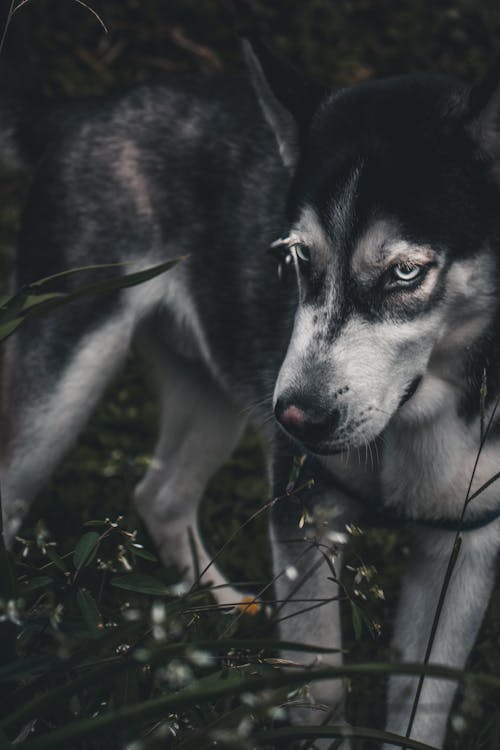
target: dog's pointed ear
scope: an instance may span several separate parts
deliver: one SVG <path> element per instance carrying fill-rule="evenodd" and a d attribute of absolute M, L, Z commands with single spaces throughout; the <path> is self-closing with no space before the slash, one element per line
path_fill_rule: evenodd
<path fill-rule="evenodd" d="M 484 77 L 470 89 L 465 105 L 468 128 L 475 142 L 482 152 L 496 160 L 500 160 L 500 56 Z"/>
<path fill-rule="evenodd" d="M 303 140 L 313 116 L 321 101 L 328 92 L 325 88 L 313 82 L 292 67 L 284 63 L 264 44 L 258 38 L 245 36 L 242 40 L 243 51 L 252 82 L 265 117 L 275 134 L 284 165 L 291 170 L 295 167 Z"/>

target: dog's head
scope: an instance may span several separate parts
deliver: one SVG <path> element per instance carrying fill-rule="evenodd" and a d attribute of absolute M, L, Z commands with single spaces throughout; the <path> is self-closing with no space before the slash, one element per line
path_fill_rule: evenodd
<path fill-rule="evenodd" d="M 276 383 L 274 398 L 275 412 L 283 427 L 315 453 L 334 453 L 348 446 L 361 446 L 379 436 L 391 420 L 426 420 L 449 405 L 450 394 L 459 394 L 463 387 L 465 362 L 496 314 L 497 255 L 500 232 L 500 193 L 497 180 L 500 169 L 500 93 L 497 70 L 472 89 L 444 76 L 420 75 L 373 81 L 329 94 L 280 64 L 265 48 L 246 47 L 252 78 L 266 118 L 274 131 L 284 163 L 293 173 L 289 205 L 290 223 L 286 233 L 273 246 L 290 278 L 290 294 L 298 282 L 299 301 L 291 340 Z"/>

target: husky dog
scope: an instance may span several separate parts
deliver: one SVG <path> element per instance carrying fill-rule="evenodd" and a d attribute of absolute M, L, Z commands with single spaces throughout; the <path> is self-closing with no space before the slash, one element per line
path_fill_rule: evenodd
<path fill-rule="evenodd" d="M 8 158 L 38 162 L 20 226 L 17 285 L 82 265 L 126 261 L 137 270 L 182 254 L 188 257 L 170 272 L 143 285 L 33 319 L 10 341 L 4 353 L 1 478 L 8 536 L 16 534 L 20 506 L 28 504 L 71 444 L 127 353 L 134 335 L 139 337 L 159 388 L 161 423 L 155 457 L 136 494 L 136 506 L 164 561 L 186 569 L 192 564 L 186 527 L 197 528 L 197 504 L 210 477 L 234 449 L 249 410 L 262 422 L 268 443 L 274 496 L 284 496 L 294 455 L 308 454 L 300 481 L 315 477 L 314 490 L 274 503 L 271 532 L 278 597 L 287 616 L 301 609 L 294 595 L 333 599 L 336 591 L 319 546 L 340 540 L 346 523 L 374 510 L 389 523 L 399 519 L 414 525 L 415 549 L 405 575 L 393 641 L 402 661 L 423 661 L 456 529 L 462 528 L 462 545 L 439 620 L 430 661 L 462 668 L 476 636 L 493 586 L 500 531 L 500 498 L 494 482 L 464 507 L 464 502 L 499 469 L 500 449 L 494 399 L 500 384 L 499 308 L 500 200 L 500 68 L 472 88 L 440 75 L 406 75 L 329 92 L 281 63 L 263 45 L 245 43 L 246 55 L 256 96 L 242 81 L 177 79 L 166 85 L 145 85 L 112 100 L 69 103 L 68 108 L 32 101 L 30 110 L 6 99 L 2 112 L 2 145 Z M 451 681 L 425 679 L 410 736 L 441 749 L 455 688 Z M 319 646 L 340 647 L 339 614 L 333 603 L 283 622 L 282 636 Z M 389 682 L 387 730 L 405 735 L 417 686 L 416 677 L 398 676 Z M 315 696 L 335 714 L 342 702 L 342 686 L 335 681 L 317 686 Z M 317 540 L 313 544 L 298 523 L 306 508 Z M 202 569 L 209 561 L 198 532 L 194 532 Z M 206 576 L 219 585 L 224 579 L 212 566 Z M 283 572 L 292 565 L 300 576 L 293 584 Z M 488 437 L 479 453 L 483 423 L 489 424 Z M 339 656 L 322 660 L 338 665 Z"/>

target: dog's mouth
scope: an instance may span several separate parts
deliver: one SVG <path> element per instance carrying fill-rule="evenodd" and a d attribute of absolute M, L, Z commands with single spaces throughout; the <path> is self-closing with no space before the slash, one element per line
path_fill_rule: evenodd
<path fill-rule="evenodd" d="M 294 434 L 292 430 L 288 429 L 281 424 L 284 431 L 309 453 L 324 456 L 329 456 L 338 455 L 357 447 L 366 443 L 366 438 L 358 442 L 353 434 L 353 441 L 339 442 L 330 439 L 325 435 L 323 439 L 311 440 L 305 439 L 306 435 Z M 406 389 L 395 411 L 396 414 L 416 393 L 422 380 L 422 376 L 418 376 L 414 378 Z M 298 412 L 297 407 L 293 407 Z M 279 418 L 277 422 L 282 422 Z M 307 437 L 312 437 L 312 435 L 308 435 Z M 375 439 L 376 435 L 371 438 Z"/>
<path fill-rule="evenodd" d="M 348 442 L 342 444 L 334 443 L 325 440 L 312 443 L 308 443 L 304 441 L 300 441 L 304 448 L 310 453 L 318 455 L 337 455 L 347 451 L 354 447 L 360 447 Z M 422 380 L 422 376 L 416 376 L 406 389 L 397 407 L 396 412 L 400 410 L 416 393 Z"/>
<path fill-rule="evenodd" d="M 309 453 L 317 455 L 328 456 L 338 455 L 350 449 L 350 446 L 346 444 L 342 445 L 332 445 L 325 442 L 321 443 L 311 444 L 301 443 L 304 449 Z"/>

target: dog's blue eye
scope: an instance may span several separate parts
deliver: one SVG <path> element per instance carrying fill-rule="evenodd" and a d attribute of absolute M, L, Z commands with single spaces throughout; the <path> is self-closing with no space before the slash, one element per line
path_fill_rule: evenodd
<path fill-rule="evenodd" d="M 421 274 L 423 270 L 423 266 L 418 266 L 406 264 L 400 264 L 392 267 L 391 271 L 393 280 L 397 281 L 408 282 L 415 280 Z"/>
<path fill-rule="evenodd" d="M 310 251 L 307 246 L 303 244 L 298 243 L 293 246 L 293 250 L 294 249 L 299 260 L 305 263 L 310 263 Z"/>

